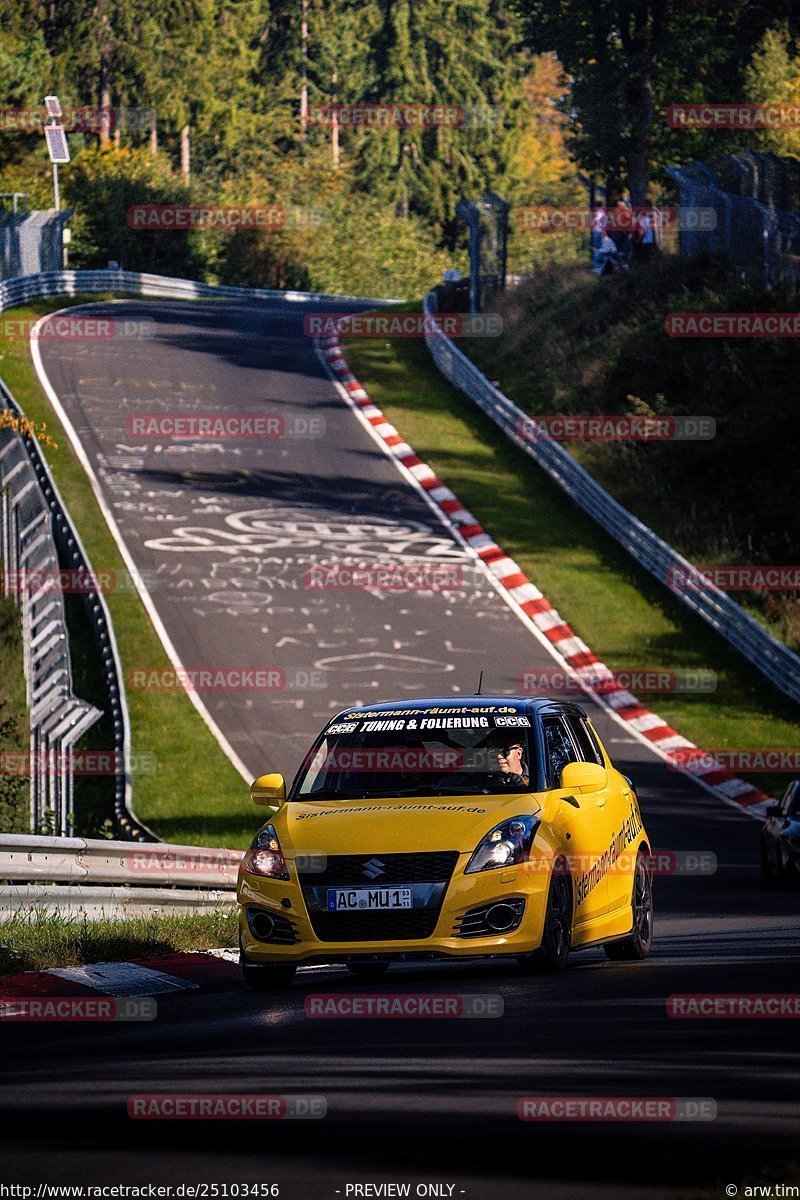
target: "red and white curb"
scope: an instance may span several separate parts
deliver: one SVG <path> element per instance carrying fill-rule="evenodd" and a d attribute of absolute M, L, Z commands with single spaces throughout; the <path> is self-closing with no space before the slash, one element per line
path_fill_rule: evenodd
<path fill-rule="evenodd" d="M 25 972 L 0 978 L 0 1010 L 6 1001 L 54 996 L 80 997 L 98 994 L 117 997 L 152 996 L 172 992 L 196 991 L 240 981 L 242 977 L 238 961 L 238 951 L 222 949 L 203 952 L 173 953 L 158 957 Z"/>
<path fill-rule="evenodd" d="M 763 819 L 765 806 L 772 799 L 713 760 L 712 756 L 681 735 L 619 683 L 612 671 L 595 656 L 513 559 L 509 557 L 451 491 L 419 457 L 373 402 L 348 366 L 337 336 L 319 339 L 319 352 L 335 380 L 339 383 L 350 406 L 370 428 L 379 444 L 407 473 L 415 485 L 483 565 L 496 586 L 565 670 L 639 740 L 648 743 L 660 757 L 701 785 L 706 790 L 752 816 Z"/>

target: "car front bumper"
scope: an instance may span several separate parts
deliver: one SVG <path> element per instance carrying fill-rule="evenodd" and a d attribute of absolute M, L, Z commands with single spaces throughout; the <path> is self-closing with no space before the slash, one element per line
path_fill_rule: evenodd
<path fill-rule="evenodd" d="M 369 936 L 355 940 L 351 914 L 341 914 L 346 936 L 336 937 L 337 915 L 313 910 L 318 901 L 305 879 L 301 885 L 292 862 L 288 864 L 291 880 L 281 881 L 241 872 L 238 885 L 241 948 L 248 963 L 310 964 L 316 962 L 342 962 L 370 959 L 375 960 L 445 958 L 471 958 L 497 954 L 522 955 L 537 949 L 541 941 L 549 882 L 545 872 L 526 872 L 526 865 L 466 875 L 463 871 L 471 855 L 461 854 L 435 912 L 429 909 L 425 936 L 383 935 L 381 910 L 369 913 Z M 266 940 L 253 932 L 254 914 L 263 914 L 278 928 L 277 938 Z M 481 914 L 509 918 L 510 929 L 490 929 Z M 386 929 L 391 930 L 392 920 L 385 920 Z"/>

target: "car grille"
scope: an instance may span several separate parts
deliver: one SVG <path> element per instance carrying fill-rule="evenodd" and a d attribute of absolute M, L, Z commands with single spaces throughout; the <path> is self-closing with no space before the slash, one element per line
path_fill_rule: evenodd
<path fill-rule="evenodd" d="M 458 851 L 426 853 L 332 856 L 327 858 L 326 869 L 322 872 L 299 872 L 301 885 L 309 884 L 334 886 L 371 885 L 382 886 L 423 882 L 444 882 L 449 880 L 458 858 Z M 380 874 L 374 874 L 378 863 L 381 867 Z"/>
<path fill-rule="evenodd" d="M 426 938 L 433 935 L 440 909 L 431 909 L 336 913 L 332 912 L 318 912 L 310 915 L 315 934 L 322 941 L 372 941 Z"/>
<path fill-rule="evenodd" d="M 437 903 L 424 908 L 399 910 L 344 912 L 319 911 L 312 902 L 311 888 L 373 885 L 377 887 L 423 883 L 448 884 L 458 859 L 458 851 L 428 853 L 332 856 L 328 858 L 324 872 L 298 872 L 314 933 L 322 941 L 369 941 L 419 939 L 430 937 L 435 929 L 446 888 L 440 888 Z"/>

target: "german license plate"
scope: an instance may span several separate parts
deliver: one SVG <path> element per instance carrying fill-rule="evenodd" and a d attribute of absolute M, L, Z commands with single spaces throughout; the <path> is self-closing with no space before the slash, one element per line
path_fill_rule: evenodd
<path fill-rule="evenodd" d="M 413 894 L 411 886 L 398 888 L 342 888 L 328 889 L 327 898 L 328 911 L 354 911 L 396 909 L 409 909 L 413 907 Z"/>

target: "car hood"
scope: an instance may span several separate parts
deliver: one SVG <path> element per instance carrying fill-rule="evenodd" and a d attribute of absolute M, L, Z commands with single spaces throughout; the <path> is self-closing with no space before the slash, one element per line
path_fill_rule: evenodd
<path fill-rule="evenodd" d="M 482 836 L 502 820 L 515 815 L 538 813 L 541 809 L 540 798 L 534 794 L 516 794 L 511 795 L 447 796 L 321 801 L 292 801 L 285 804 L 272 820 L 286 857 L 319 854 L 401 853 L 444 850 L 473 851 Z"/>

